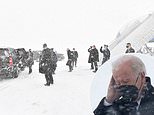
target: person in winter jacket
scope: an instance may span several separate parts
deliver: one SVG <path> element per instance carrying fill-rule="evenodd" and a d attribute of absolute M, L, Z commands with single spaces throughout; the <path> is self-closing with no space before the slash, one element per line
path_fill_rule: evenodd
<path fill-rule="evenodd" d="M 41 72 L 45 74 L 46 83 L 45 86 L 50 86 L 50 84 L 53 84 L 53 79 L 52 72 L 53 74 L 53 69 L 52 64 L 53 66 L 52 62 L 53 63 L 52 61 L 51 52 L 49 48 L 48 49 L 46 42 L 44 45 L 43 43 L 43 48 L 42 55 L 40 57 L 40 67 L 43 68 L 43 72 Z"/>
<path fill-rule="evenodd" d="M 103 64 L 108 60 L 110 59 L 110 50 L 108 49 L 108 45 L 104 45 L 104 49 L 103 50 L 101 46 L 100 51 L 102 54 L 103 52 L 103 57 L 102 64 Z"/>
<path fill-rule="evenodd" d="M 33 53 L 30 48 L 28 54 L 27 64 L 29 68 L 29 74 L 33 73 L 32 72 L 32 65 L 34 64 Z"/>
<path fill-rule="evenodd" d="M 107 93 L 106 97 L 103 98 L 97 107 L 94 111 L 94 115 L 154 115 L 154 89 L 152 85 L 149 77 L 146 77 L 146 69 L 144 64 L 138 57 L 131 55 L 126 55 L 122 56 L 112 63 L 112 76 L 109 84 Z"/>
<path fill-rule="evenodd" d="M 67 47 L 67 52 L 68 60 L 66 64 L 68 67 L 69 65 L 69 71 L 70 73 L 73 69 L 73 52 L 68 48 Z"/>
<path fill-rule="evenodd" d="M 75 49 L 74 47 L 72 53 L 73 51 L 73 68 L 74 66 L 77 67 L 77 63 L 78 53 Z"/>
<path fill-rule="evenodd" d="M 92 53 L 92 46 L 90 46 L 90 48 L 88 50 L 89 54 L 88 63 L 92 64 L 91 65 L 91 69 L 94 69 L 93 60 L 92 55 L 91 57 Z"/>
<path fill-rule="evenodd" d="M 128 49 L 124 52 L 127 53 L 135 53 L 135 50 L 132 48 L 131 43 L 127 43 L 126 48 Z"/>
<path fill-rule="evenodd" d="M 93 45 L 91 51 L 91 56 L 90 54 L 91 58 L 90 56 L 92 65 L 94 65 L 94 71 L 92 72 L 96 72 L 98 69 L 97 61 L 98 63 L 99 61 L 99 53 L 95 46 L 96 45 Z"/>

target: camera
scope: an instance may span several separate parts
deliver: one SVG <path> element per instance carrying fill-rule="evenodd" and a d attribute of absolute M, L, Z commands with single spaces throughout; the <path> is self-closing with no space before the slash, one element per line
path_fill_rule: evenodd
<path fill-rule="evenodd" d="M 129 46 L 126 46 L 127 49 Z"/>

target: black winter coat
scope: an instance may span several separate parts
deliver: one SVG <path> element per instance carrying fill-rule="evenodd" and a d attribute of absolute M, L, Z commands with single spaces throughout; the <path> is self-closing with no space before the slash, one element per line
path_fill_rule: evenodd
<path fill-rule="evenodd" d="M 42 53 L 42 60 L 43 62 L 47 61 L 47 62 L 51 61 L 51 53 L 49 48 L 47 48 L 43 50 Z"/>
<path fill-rule="evenodd" d="M 72 60 L 73 58 L 73 52 L 70 50 L 67 51 L 68 59 Z"/>
<path fill-rule="evenodd" d="M 34 64 L 33 53 L 32 52 L 28 52 L 28 57 L 27 62 L 28 66 L 32 66 Z"/>
<path fill-rule="evenodd" d="M 76 51 L 72 51 L 73 53 L 73 58 L 76 59 L 78 58 L 78 52 Z"/>
<path fill-rule="evenodd" d="M 99 62 L 99 53 L 97 49 L 96 48 L 94 49 L 89 48 L 88 51 L 90 53 L 89 56 L 88 63 L 95 62 Z"/>
<path fill-rule="evenodd" d="M 45 74 L 53 71 L 53 66 L 52 68 L 53 64 L 51 56 L 51 53 L 49 48 L 47 48 L 42 51 L 42 55 L 40 57 L 39 68 L 39 72 L 40 70 L 43 71 L 39 73 L 45 73 Z"/>
<path fill-rule="evenodd" d="M 106 60 L 110 59 L 110 50 L 108 48 L 103 50 L 101 46 L 100 50 L 101 54 L 102 52 L 104 56 L 103 58 L 107 59 Z"/>
<path fill-rule="evenodd" d="M 97 49 L 95 48 L 96 49 L 92 49 L 91 52 L 91 58 L 93 62 L 99 62 L 99 53 Z"/>
<path fill-rule="evenodd" d="M 120 112 L 120 110 L 116 102 L 115 102 L 110 106 L 105 106 L 104 103 L 104 99 L 106 98 L 103 98 L 96 109 L 95 108 L 94 115 L 154 115 L 154 89 L 152 85 L 150 84 L 152 83 L 148 83 L 147 88 L 145 92 L 145 94 L 143 98 L 142 98 L 138 109 L 135 113 L 131 114 L 129 113 L 125 113 L 125 114 Z"/>
<path fill-rule="evenodd" d="M 135 51 L 132 47 L 128 49 L 127 49 L 125 53 L 135 53 Z"/>
<path fill-rule="evenodd" d="M 92 49 L 90 47 L 88 50 L 89 54 L 88 63 L 91 63 L 93 61 L 91 57 L 92 54 L 91 53 Z"/>

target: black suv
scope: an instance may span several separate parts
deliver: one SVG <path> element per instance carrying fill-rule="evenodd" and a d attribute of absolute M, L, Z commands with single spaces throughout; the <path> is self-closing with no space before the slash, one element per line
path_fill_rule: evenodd
<path fill-rule="evenodd" d="M 10 77 L 13 78 L 17 78 L 19 73 L 18 66 L 17 66 L 18 64 L 16 52 L 16 50 L 12 48 L 0 48 L 0 78 L 6 78 Z"/>

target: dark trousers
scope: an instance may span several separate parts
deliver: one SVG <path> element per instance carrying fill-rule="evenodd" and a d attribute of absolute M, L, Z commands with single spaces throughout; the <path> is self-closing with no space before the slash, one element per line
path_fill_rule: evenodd
<path fill-rule="evenodd" d="M 94 64 L 95 63 L 91 62 L 91 69 L 94 69 Z"/>
<path fill-rule="evenodd" d="M 51 73 L 55 74 L 55 69 L 56 71 L 57 64 L 55 64 L 57 63 L 53 64 L 53 72 Z"/>
<path fill-rule="evenodd" d="M 73 62 L 73 68 L 75 66 L 76 68 L 77 64 L 77 59 L 74 59 Z"/>
<path fill-rule="evenodd" d="M 73 69 L 73 67 L 71 63 L 69 66 L 69 71 L 70 73 Z"/>
<path fill-rule="evenodd" d="M 107 58 L 103 58 L 102 65 L 109 59 Z"/>
<path fill-rule="evenodd" d="M 91 61 L 91 69 L 94 69 L 94 71 L 97 71 L 98 69 L 97 61 L 93 61 L 92 63 Z"/>
<path fill-rule="evenodd" d="M 29 66 L 29 74 L 32 73 L 32 66 Z"/>
<path fill-rule="evenodd" d="M 46 72 L 45 74 L 46 84 L 48 85 L 53 84 L 53 79 L 52 72 Z"/>

